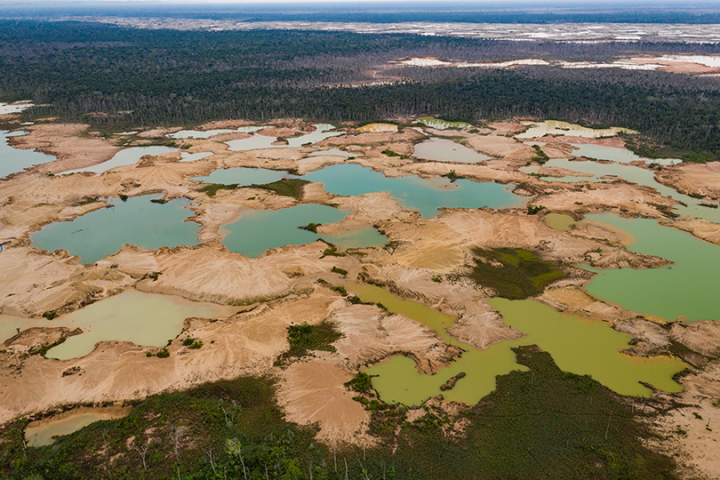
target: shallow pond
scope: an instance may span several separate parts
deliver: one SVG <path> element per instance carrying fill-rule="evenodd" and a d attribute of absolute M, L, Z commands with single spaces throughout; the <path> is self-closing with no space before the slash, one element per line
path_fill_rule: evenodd
<path fill-rule="evenodd" d="M 290 245 L 299 245 L 314 242 L 321 238 L 344 249 L 351 248 L 382 246 L 388 242 L 387 238 L 372 228 L 365 228 L 349 232 L 341 236 L 332 236 L 315 233 L 298 227 L 312 223 L 323 224 L 335 223 L 341 221 L 352 212 L 339 210 L 325 205 L 311 204 L 301 204 L 296 206 L 279 210 L 257 210 L 244 214 L 237 222 L 227 225 L 223 229 L 229 233 L 222 241 L 229 250 L 253 258 L 261 256 L 267 249 Z"/>
<path fill-rule="evenodd" d="M 633 152 L 624 148 L 620 148 L 597 145 L 589 144 L 570 144 L 578 149 L 572 151 L 572 155 L 578 157 L 580 156 L 593 159 L 613 161 L 619 163 L 628 163 L 637 161 L 641 161 L 648 164 L 671 165 L 682 162 L 682 159 L 662 158 L 654 159 L 638 156 Z"/>
<path fill-rule="evenodd" d="M 584 127 L 578 125 L 560 121 L 548 120 L 549 121 L 539 122 L 526 121 L 520 122 L 524 125 L 536 125 L 530 128 L 525 132 L 515 136 L 520 139 L 527 138 L 538 138 L 547 135 L 559 135 L 576 136 L 588 138 L 595 138 L 613 136 L 617 135 L 619 132 L 636 133 L 635 131 L 619 127 L 613 127 L 606 129 L 595 129 Z"/>
<path fill-rule="evenodd" d="M 125 201 L 114 198 L 107 200 L 112 206 L 90 212 L 77 218 L 73 221 L 52 223 L 31 234 L 31 245 L 44 250 L 52 251 L 65 248 L 70 254 L 79 256 L 81 263 L 90 264 L 117 252 L 126 244 L 148 249 L 156 249 L 166 246 L 171 248 L 182 245 L 194 245 L 198 243 L 197 224 L 185 220 L 194 214 L 187 207 L 191 202 L 185 198 L 173 200 L 165 204 L 154 203 L 151 201 L 161 199 L 164 195 L 156 194 L 129 198 Z"/>
<path fill-rule="evenodd" d="M 676 358 L 664 357 L 641 359 L 622 354 L 619 350 L 628 347 L 629 335 L 614 331 L 606 322 L 590 321 L 571 315 L 564 315 L 538 302 L 530 300 L 513 301 L 497 298 L 490 300 L 490 304 L 504 315 L 504 322 L 528 335 L 522 339 L 500 342 L 483 351 L 450 338 L 444 330 L 452 324 L 453 318 L 414 302 L 403 301 L 379 287 L 353 284 L 346 287 L 349 291 L 356 292 L 363 301 L 382 303 L 391 313 L 400 313 L 416 320 L 436 330 L 446 342 L 467 350 L 461 358 L 435 375 L 418 374 L 413 359 L 399 355 L 386 362 L 366 369 L 366 373 L 377 376 L 372 380 L 382 399 L 389 402 L 399 402 L 408 405 L 418 405 L 428 398 L 442 393 L 446 400 L 474 404 L 495 389 L 495 376 L 527 368 L 517 364 L 511 348 L 523 345 L 537 344 L 551 354 L 561 369 L 581 375 L 587 374 L 622 395 L 649 395 L 651 391 L 637 382 L 643 381 L 665 391 L 676 392 L 681 390 L 681 386 L 672 380 L 672 376 L 687 366 Z M 441 392 L 439 387 L 462 371 L 468 375 L 459 381 L 452 390 Z"/>
<path fill-rule="evenodd" d="M 332 148 L 327 150 L 319 151 L 314 152 L 308 155 L 308 157 L 321 156 L 341 156 L 347 158 L 352 156 L 356 156 L 356 154 L 351 153 L 343 151 L 337 148 Z"/>
<path fill-rule="evenodd" d="M 244 151 L 256 149 L 299 147 L 308 144 L 313 144 L 328 138 L 346 134 L 342 131 L 332 131 L 335 127 L 329 124 L 315 124 L 316 130 L 309 134 L 301 136 L 287 139 L 287 145 L 272 145 L 273 142 L 277 141 L 277 137 L 272 137 L 260 135 L 255 135 L 246 139 L 236 140 L 225 142 L 230 146 L 229 151 Z"/>
<path fill-rule="evenodd" d="M 603 213 L 586 216 L 586 220 L 595 221 L 612 225 L 629 233 L 635 238 L 635 242 L 627 247 L 630 251 L 653 255 L 675 262 L 673 265 L 659 268 L 638 270 L 629 268 L 606 270 L 589 269 L 598 273 L 585 288 L 593 295 L 620 305 L 628 310 L 655 315 L 670 320 L 681 318 L 692 321 L 720 319 L 720 305 L 717 295 L 720 290 L 720 247 L 707 243 L 681 231 L 659 225 L 654 219 L 625 219 L 613 214 Z"/>
<path fill-rule="evenodd" d="M 356 164 L 343 164 L 330 166 L 305 175 L 305 179 L 314 182 L 322 182 L 326 191 L 335 194 L 350 196 L 360 195 L 368 193 L 388 191 L 404 207 L 419 211 L 422 216 L 427 218 L 436 215 L 440 207 L 469 208 L 479 208 L 484 207 L 499 208 L 521 206 L 523 198 L 512 193 L 507 185 L 492 183 L 481 183 L 459 178 L 454 184 L 445 178 L 424 179 L 416 176 L 396 177 L 386 177 L 381 173 Z"/>
<path fill-rule="evenodd" d="M 472 149 L 451 140 L 444 139 L 432 138 L 416 145 L 413 156 L 417 158 L 445 162 L 475 163 L 486 160 L 493 158 L 479 153 Z"/>
<path fill-rule="evenodd" d="M 289 174 L 287 171 L 256 168 L 239 167 L 237 168 L 232 168 L 216 170 L 207 176 L 199 177 L 194 177 L 193 180 L 201 181 L 210 184 L 219 184 L 230 185 L 237 184 L 238 186 L 261 185 L 278 181 L 287 178 L 300 178 Z"/>
<path fill-rule="evenodd" d="M 253 133 L 266 128 L 270 128 L 267 126 L 247 126 L 245 127 L 240 127 L 236 129 L 218 129 L 202 131 L 200 130 L 182 130 L 172 134 L 168 134 L 167 136 L 177 139 L 186 139 L 190 138 L 201 139 L 207 139 L 213 136 L 226 133 Z"/>
<path fill-rule="evenodd" d="M 6 131 L 0 131 L 0 178 L 3 178 L 13 173 L 21 172 L 26 168 L 31 167 L 35 165 L 42 164 L 57 160 L 55 156 L 42 153 L 33 150 L 19 149 L 11 147 L 8 143 L 8 138 L 16 136 L 20 136 L 29 133 L 25 131 L 10 132 Z"/>
<path fill-rule="evenodd" d="M 452 122 L 436 118 L 434 117 L 427 116 L 423 117 L 419 117 L 414 123 L 419 123 L 424 125 L 428 127 L 440 130 L 453 129 L 462 129 L 470 127 L 471 125 L 467 123 L 463 122 Z"/>
<path fill-rule="evenodd" d="M 146 146 L 144 147 L 133 147 L 122 150 L 115 154 L 112 159 L 95 165 L 83 168 L 66 171 L 61 173 L 67 174 L 84 172 L 101 173 L 117 167 L 136 164 L 144 155 L 158 155 L 166 153 L 176 152 L 179 151 L 175 148 L 164 146 Z"/>
<path fill-rule="evenodd" d="M 563 214 L 553 213 L 549 213 L 544 216 L 545 223 L 552 228 L 561 231 L 566 231 L 570 230 L 571 226 L 575 224 L 575 220 L 571 216 Z"/>
<path fill-rule="evenodd" d="M 543 165 L 549 167 L 557 167 L 594 175 L 593 177 L 585 177 L 571 176 L 559 178 L 551 177 L 542 177 L 548 181 L 569 182 L 588 181 L 592 182 L 605 181 L 612 181 L 614 178 L 601 179 L 602 176 L 611 176 L 618 177 L 637 184 L 648 186 L 655 189 L 662 195 L 686 204 L 676 204 L 673 211 L 679 215 L 705 219 L 713 222 L 720 223 L 720 208 L 708 208 L 700 204 L 715 204 L 707 201 L 696 199 L 680 193 L 675 190 L 656 181 L 654 171 L 630 165 L 602 163 L 590 161 L 573 161 L 566 159 L 551 159 Z M 534 173 L 538 172 L 538 167 L 521 167 L 520 170 L 526 173 Z"/>
<path fill-rule="evenodd" d="M 96 408 L 80 407 L 37 421 L 30 422 L 26 427 L 24 433 L 28 445 L 34 447 L 40 447 L 54 444 L 54 436 L 62 436 L 71 434 L 97 421 L 109 420 L 113 420 L 125 417 L 130 413 L 132 407 L 100 407 Z"/>
<path fill-rule="evenodd" d="M 174 339 L 181 330 L 186 317 L 204 317 L 213 318 L 231 315 L 236 312 L 237 308 L 205 303 L 194 302 L 175 296 L 145 293 L 130 289 L 116 296 L 94 303 L 74 312 L 59 317 L 51 322 L 55 326 L 65 326 L 72 329 L 79 327 L 83 330 L 82 334 L 68 338 L 65 342 L 49 350 L 46 355 L 48 358 L 67 359 L 81 357 L 91 353 L 96 343 L 102 340 L 128 341 L 142 346 L 165 346 L 170 339 Z"/>

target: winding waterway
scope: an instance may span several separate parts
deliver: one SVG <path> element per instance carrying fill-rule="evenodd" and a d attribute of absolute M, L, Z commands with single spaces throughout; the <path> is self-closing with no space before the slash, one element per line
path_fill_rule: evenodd
<path fill-rule="evenodd" d="M 27 131 L 18 131 L 12 132 L 4 131 L 0 131 L 0 178 L 3 178 L 13 173 L 21 172 L 25 169 L 35 165 L 42 164 L 57 160 L 55 156 L 42 153 L 33 150 L 12 148 L 8 143 L 8 139 L 12 137 L 24 135 L 28 133 Z"/>
<path fill-rule="evenodd" d="M 590 375 L 596 380 L 622 395 L 649 395 L 652 391 L 638 382 L 643 381 L 665 391 L 676 392 L 683 388 L 671 378 L 674 374 L 686 368 L 686 364 L 675 358 L 667 357 L 639 358 L 622 354 L 620 350 L 629 346 L 630 336 L 613 330 L 606 322 L 588 320 L 572 315 L 562 314 L 536 301 L 494 298 L 488 303 L 503 314 L 505 324 L 527 334 L 524 338 L 499 342 L 483 351 L 453 339 L 445 331 L 455 319 L 417 303 L 401 300 L 377 286 L 353 284 L 346 287 L 349 291 L 356 292 L 363 301 L 380 303 L 392 313 L 400 313 L 416 320 L 435 330 L 445 342 L 465 349 L 462 357 L 434 375 L 419 374 L 412 359 L 399 355 L 388 361 L 366 369 L 366 373 L 373 375 L 373 384 L 383 400 L 417 406 L 428 398 L 441 393 L 446 400 L 474 404 L 495 389 L 495 377 L 515 370 L 527 370 L 524 366 L 517 364 L 511 348 L 523 345 L 536 344 L 550 353 L 561 370 L 583 375 Z M 441 392 L 440 388 L 447 380 L 463 371 L 468 375 L 457 382 L 453 389 Z"/>

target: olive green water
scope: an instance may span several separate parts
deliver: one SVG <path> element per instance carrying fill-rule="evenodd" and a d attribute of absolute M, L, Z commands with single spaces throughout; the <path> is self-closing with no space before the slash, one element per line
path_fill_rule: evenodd
<path fill-rule="evenodd" d="M 630 336 L 615 331 L 607 324 L 600 321 L 588 321 L 572 315 L 564 315 L 538 302 L 530 300 L 513 301 L 499 298 L 491 299 L 490 304 L 504 315 L 504 322 L 528 335 L 522 339 L 500 342 L 483 351 L 453 339 L 443 330 L 451 325 L 455 319 L 417 303 L 401 300 L 379 287 L 353 284 L 345 288 L 357 294 L 363 301 L 381 303 L 391 312 L 403 314 L 433 328 L 446 342 L 466 350 L 461 358 L 434 375 L 419 374 L 412 359 L 399 355 L 386 362 L 366 369 L 367 374 L 373 375 L 373 384 L 384 401 L 418 405 L 428 398 L 442 393 L 446 400 L 474 404 L 494 390 L 496 376 L 506 374 L 513 370 L 525 370 L 525 367 L 517 364 L 511 348 L 523 345 L 536 344 L 551 354 L 561 369 L 581 375 L 587 374 L 622 395 L 649 395 L 651 391 L 637 382 L 643 381 L 665 391 L 674 392 L 681 390 L 681 386 L 672 380 L 672 376 L 687 366 L 676 358 L 664 357 L 641 359 L 621 354 L 619 350 L 628 346 Z M 452 390 L 441 392 L 440 388 L 446 381 L 462 371 L 468 375 L 459 381 Z"/>
<path fill-rule="evenodd" d="M 586 216 L 587 220 L 606 223 L 630 233 L 637 240 L 626 248 L 631 251 L 658 256 L 674 262 L 674 265 L 658 268 L 637 270 L 633 269 L 591 270 L 598 273 L 585 289 L 593 295 L 620 305 L 629 310 L 656 315 L 669 320 L 680 318 L 692 321 L 720 319 L 720 302 L 717 297 L 720 290 L 720 247 L 702 241 L 687 233 L 659 225 L 654 219 L 625 219 L 613 214 L 603 213 Z"/>
<path fill-rule="evenodd" d="M 124 417 L 130 412 L 131 407 L 121 408 L 116 407 L 100 408 L 93 408 L 81 407 L 52 417 L 29 423 L 25 430 L 25 435 L 28 445 L 34 447 L 38 447 L 50 445 L 54 443 L 54 436 L 59 436 L 68 435 L 77 431 L 95 422 L 105 420 L 112 420 Z"/>
<path fill-rule="evenodd" d="M 63 326 L 73 329 L 78 327 L 84 330 L 82 334 L 68 338 L 65 342 L 49 350 L 46 355 L 48 358 L 67 359 L 81 357 L 91 353 L 96 343 L 103 340 L 112 340 L 127 341 L 146 346 L 163 346 L 181 331 L 184 319 L 190 317 L 207 317 L 214 318 L 232 315 L 238 308 L 189 301 L 175 296 L 144 293 L 131 289 L 122 294 L 94 303 L 72 313 L 58 317 L 46 326 Z"/>
<path fill-rule="evenodd" d="M 576 222 L 571 216 L 563 214 L 553 213 L 549 213 L 544 216 L 545 223 L 552 228 L 561 231 L 568 231 Z"/>

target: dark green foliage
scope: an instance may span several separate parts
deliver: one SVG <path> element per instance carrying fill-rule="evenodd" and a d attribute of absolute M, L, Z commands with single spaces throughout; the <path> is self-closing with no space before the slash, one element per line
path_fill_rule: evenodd
<path fill-rule="evenodd" d="M 170 355 L 169 350 L 168 352 L 167 348 L 164 348 L 157 352 L 156 356 L 159 358 L 168 358 Z"/>
<path fill-rule="evenodd" d="M 203 344 L 203 342 L 199 340 L 195 340 L 189 347 L 189 349 L 198 349 L 202 348 Z"/>
<path fill-rule="evenodd" d="M 346 270 L 333 266 L 332 270 L 330 270 L 334 273 L 337 273 L 344 276 L 347 275 L 348 272 Z"/>
<path fill-rule="evenodd" d="M 52 320 L 58 317 L 60 315 L 56 312 L 58 311 L 46 311 L 48 312 L 44 312 L 42 316 L 47 319 L 50 320 Z"/>
<path fill-rule="evenodd" d="M 534 206 L 530 205 L 527 207 L 527 211 L 528 215 L 534 215 L 545 209 L 545 207 L 540 205 L 538 206 Z"/>
<path fill-rule="evenodd" d="M 189 346 L 193 344 L 194 340 L 192 337 L 186 337 L 183 342 L 184 347 L 185 346 Z"/>
<path fill-rule="evenodd" d="M 386 149 L 382 151 L 383 154 L 389 157 L 398 157 L 401 155 L 389 149 Z"/>
<path fill-rule="evenodd" d="M 541 164 L 541 165 L 546 163 L 549 159 L 548 155 L 543 151 L 539 145 L 533 145 L 534 151 L 535 149 L 535 154 L 532 158 L 532 160 L 537 162 Z"/>
<path fill-rule="evenodd" d="M 152 199 L 151 201 L 152 203 L 163 204 L 168 203 L 168 200 L 164 198 L 159 198 L 161 199 Z"/>
<path fill-rule="evenodd" d="M 315 233 L 317 233 L 317 228 L 322 224 L 318 224 L 311 222 L 306 226 L 302 226 L 298 227 L 298 228 L 309 231 Z"/>
<path fill-rule="evenodd" d="M 363 393 L 370 391 L 372 388 L 371 378 L 369 374 L 361 371 L 354 377 L 349 381 L 344 384 L 347 388 L 353 391 Z"/>
<path fill-rule="evenodd" d="M 438 283 L 442 283 L 442 277 L 439 275 L 433 275 L 432 277 L 432 281 Z"/>
<path fill-rule="evenodd" d="M 468 276 L 478 284 L 495 290 L 499 296 L 510 299 L 521 299 L 541 294 L 547 285 L 566 276 L 557 267 L 550 262 L 541 259 L 533 252 L 521 249 L 504 248 L 488 250 L 476 248 L 472 252 L 479 257 Z M 499 262 L 502 266 L 494 266 L 491 262 Z"/>
<path fill-rule="evenodd" d="M 335 256 L 339 257 L 346 256 L 345 252 L 340 252 L 337 250 L 337 246 L 333 244 L 322 239 L 319 240 L 329 245 L 328 246 L 328 248 L 323 251 L 323 256 Z"/>
<path fill-rule="evenodd" d="M 324 321 L 317 325 L 309 325 L 305 323 L 288 327 L 288 338 L 290 345 L 290 349 L 282 355 L 281 359 L 286 361 L 291 358 L 303 357 L 313 350 L 334 352 L 337 350 L 331 344 L 342 337 L 342 333 L 337 329 L 337 325 L 329 321 Z"/>
<path fill-rule="evenodd" d="M 234 185 L 216 184 L 209 184 L 204 186 L 197 189 L 198 192 L 205 193 L 210 197 L 214 197 L 219 190 L 233 190 L 237 188 L 237 185 L 233 184 Z"/>
<path fill-rule="evenodd" d="M 262 185 L 252 185 L 253 188 L 260 188 L 272 191 L 278 195 L 290 197 L 294 198 L 300 202 L 303 198 L 304 194 L 304 186 L 310 182 L 306 180 L 298 179 L 283 179 L 279 181 Z"/>
<path fill-rule="evenodd" d="M 344 286 L 340 285 L 338 286 L 336 286 L 332 287 L 332 290 L 339 293 L 344 296 L 347 295 L 347 292 Z"/>
<path fill-rule="evenodd" d="M 127 195 L 119 194 L 119 199 L 120 197 L 121 201 L 126 202 L 128 198 L 128 196 Z"/>
<path fill-rule="evenodd" d="M 444 175 L 446 177 L 452 182 L 455 182 L 459 177 L 454 169 L 452 169 L 448 174 Z"/>

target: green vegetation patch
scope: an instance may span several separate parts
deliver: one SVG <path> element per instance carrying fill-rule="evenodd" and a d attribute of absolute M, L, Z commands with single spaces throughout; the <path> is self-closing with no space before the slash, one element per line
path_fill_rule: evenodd
<path fill-rule="evenodd" d="M 510 299 L 523 299 L 541 294 L 547 285 L 557 280 L 564 278 L 565 274 L 552 263 L 541 259 L 533 252 L 522 249 L 503 248 L 487 250 L 476 247 L 473 252 L 477 257 L 471 271 L 467 276 L 480 285 L 496 290 L 498 296 Z"/>
<path fill-rule="evenodd" d="M 310 182 L 306 180 L 298 179 L 282 179 L 282 180 L 275 182 L 262 185 L 251 185 L 251 188 L 260 188 L 272 191 L 278 195 L 290 197 L 294 198 L 300 202 L 304 196 L 304 186 Z"/>
<path fill-rule="evenodd" d="M 210 197 L 214 197 L 218 191 L 223 190 L 233 190 L 237 188 L 236 184 L 227 185 L 223 184 L 209 184 L 197 189 L 198 192 L 205 193 Z"/>
<path fill-rule="evenodd" d="M 280 357 L 281 363 L 292 358 L 298 358 L 308 355 L 311 350 L 335 352 L 337 350 L 331 344 L 343 336 L 335 323 L 328 321 L 324 321 L 317 325 L 310 325 L 306 323 L 299 325 L 292 325 L 288 327 L 288 338 L 290 345 L 290 349 Z"/>

